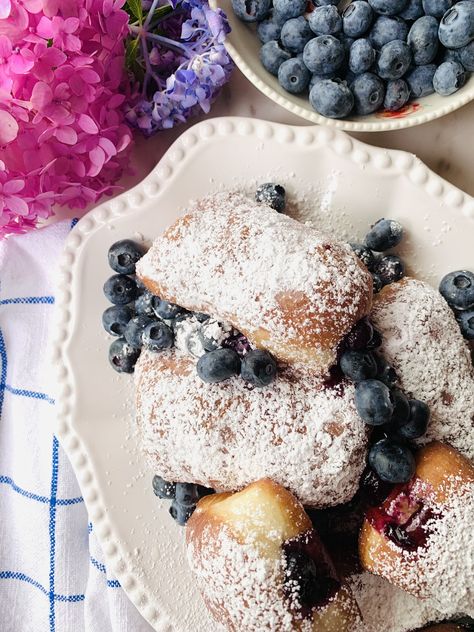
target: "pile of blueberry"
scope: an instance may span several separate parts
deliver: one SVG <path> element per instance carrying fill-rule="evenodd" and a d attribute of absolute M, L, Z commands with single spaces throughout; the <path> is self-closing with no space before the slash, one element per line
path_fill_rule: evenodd
<path fill-rule="evenodd" d="M 321 115 L 332 118 L 343 118 L 351 114 L 368 115 L 382 108 L 391 111 L 398 111 L 412 98 L 417 99 L 435 92 L 443 96 L 453 94 L 465 84 L 469 72 L 474 71 L 474 0 L 354 0 L 342 11 L 337 10 L 338 0 L 232 0 L 234 12 L 244 22 L 257 23 L 257 34 L 262 43 L 260 59 L 266 70 L 277 77 L 281 86 L 291 94 L 308 93 L 311 105 Z"/>
<path fill-rule="evenodd" d="M 172 501 L 169 513 L 180 526 L 184 526 L 194 511 L 199 500 L 203 497 L 214 493 L 214 490 L 203 486 L 190 483 L 180 483 L 168 482 L 156 474 L 153 478 L 152 484 L 154 493 L 158 498 Z"/>
<path fill-rule="evenodd" d="M 462 270 L 449 273 L 442 280 L 439 287 L 440 292 L 454 312 L 462 333 L 465 338 L 470 341 L 474 340 L 474 273 L 470 271 Z"/>

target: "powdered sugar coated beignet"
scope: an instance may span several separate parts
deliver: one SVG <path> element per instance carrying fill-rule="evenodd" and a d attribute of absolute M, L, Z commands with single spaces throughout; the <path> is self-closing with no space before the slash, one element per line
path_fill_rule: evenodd
<path fill-rule="evenodd" d="M 459 327 L 450 308 L 438 292 L 422 281 L 408 278 L 385 287 L 375 298 L 371 319 L 375 327 L 381 332 L 383 339 L 381 352 L 396 370 L 403 390 L 410 396 L 426 402 L 430 408 L 431 415 L 428 431 L 421 441 L 426 442 L 434 439 L 448 442 L 469 458 L 474 460 L 474 372 L 468 347 L 460 332 Z"/>
<path fill-rule="evenodd" d="M 262 388 L 251 388 L 238 376 L 213 385 L 203 382 L 196 373 L 196 360 L 173 350 L 160 353 L 143 351 L 135 369 L 136 397 L 136 417 L 142 448 L 149 458 L 154 471 L 167 480 L 197 483 L 224 491 L 234 491 L 262 477 L 269 477 L 293 491 L 304 504 L 315 506 L 335 505 L 349 500 L 356 492 L 366 457 L 367 429 L 357 415 L 353 402 L 354 387 L 349 383 L 336 389 L 325 388 L 313 375 L 299 374 L 288 368 L 279 370 L 277 377 L 270 385 Z"/>
<path fill-rule="evenodd" d="M 271 351 L 278 359 L 294 364 L 302 364 L 322 374 L 335 362 L 337 346 L 358 320 L 370 313 L 372 297 L 372 279 L 347 244 L 335 242 L 314 229 L 240 195 L 224 193 L 202 199 L 193 212 L 181 217 L 156 240 L 150 250 L 137 264 L 137 274 L 152 293 L 194 311 L 203 312 L 228 321 L 258 347 Z"/>

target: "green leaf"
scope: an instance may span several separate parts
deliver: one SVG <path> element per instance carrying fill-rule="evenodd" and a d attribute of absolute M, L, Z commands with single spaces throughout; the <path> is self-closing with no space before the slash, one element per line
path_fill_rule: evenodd
<path fill-rule="evenodd" d="M 127 12 L 136 18 L 141 24 L 143 20 L 143 12 L 142 7 L 141 0 L 127 0 L 126 7 Z"/>
<path fill-rule="evenodd" d="M 128 40 L 126 46 L 126 52 L 125 59 L 127 68 L 132 69 L 132 67 L 136 62 L 139 49 L 140 42 L 139 38 L 135 38 L 137 39 Z"/>

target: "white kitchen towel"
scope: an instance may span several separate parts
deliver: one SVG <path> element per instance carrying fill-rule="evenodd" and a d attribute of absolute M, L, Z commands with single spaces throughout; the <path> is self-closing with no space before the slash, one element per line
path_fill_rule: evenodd
<path fill-rule="evenodd" d="M 57 262 L 64 241 L 72 222 L 61 222 L 31 233 L 0 241 L 0 628 L 1 632 L 148 632 L 152 630 L 128 599 L 116 579 L 109 573 L 94 535 L 75 476 L 67 457 L 52 432 L 55 405 L 48 380 L 48 343 L 53 324 L 54 284 Z"/>

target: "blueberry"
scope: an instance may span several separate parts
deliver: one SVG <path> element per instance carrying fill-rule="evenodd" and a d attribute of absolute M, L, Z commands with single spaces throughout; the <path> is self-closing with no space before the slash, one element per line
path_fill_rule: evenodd
<path fill-rule="evenodd" d="M 401 79 L 387 82 L 384 103 L 384 108 L 389 111 L 397 111 L 404 107 L 410 98 L 410 90 L 408 85 L 405 80 Z"/>
<path fill-rule="evenodd" d="M 260 50 L 260 60 L 265 69 L 273 75 L 277 76 L 280 65 L 285 61 L 291 58 L 291 54 L 282 48 L 281 47 L 278 41 L 272 40 L 263 45 Z"/>
<path fill-rule="evenodd" d="M 423 8 L 426 15 L 433 16 L 437 18 L 441 18 L 454 4 L 454 0 L 422 0 Z"/>
<path fill-rule="evenodd" d="M 326 5 L 317 8 L 311 13 L 308 19 L 309 26 L 313 32 L 318 35 L 334 35 L 342 30 L 342 19 L 335 5 Z"/>
<path fill-rule="evenodd" d="M 372 338 L 373 334 L 373 327 L 371 323 L 367 318 L 363 318 L 356 324 L 346 336 L 344 341 L 346 349 L 355 350 L 362 350 L 366 349 L 369 342 Z"/>
<path fill-rule="evenodd" d="M 140 349 L 132 347 L 124 338 L 120 338 L 113 341 L 109 349 L 109 361 L 113 368 L 118 372 L 132 373 L 136 362 L 140 354 Z"/>
<path fill-rule="evenodd" d="M 338 82 L 342 81 L 337 78 L 336 73 L 330 73 L 327 75 L 321 75 L 314 73 L 311 77 L 310 82 L 308 88 L 310 93 L 316 83 L 327 80 L 336 80 L 334 81 Z"/>
<path fill-rule="evenodd" d="M 155 352 L 172 347 L 174 342 L 174 335 L 172 330 L 164 322 L 156 321 L 148 324 L 142 332 L 142 341 L 145 347 L 150 350 Z"/>
<path fill-rule="evenodd" d="M 435 63 L 438 65 L 446 61 L 456 61 L 456 62 L 460 61 L 460 53 L 462 49 L 455 50 L 453 49 L 448 49 L 441 47 L 436 58 Z"/>
<path fill-rule="evenodd" d="M 134 280 L 127 276 L 118 274 L 109 278 L 105 283 L 103 287 L 103 290 L 106 297 L 110 302 L 116 305 L 125 305 L 135 300 L 138 294 L 138 289 Z"/>
<path fill-rule="evenodd" d="M 359 382 L 376 377 L 377 371 L 377 365 L 373 355 L 370 351 L 347 351 L 342 356 L 340 362 L 340 366 L 345 376 L 355 382 Z"/>
<path fill-rule="evenodd" d="M 413 455 L 409 448 L 403 445 L 397 443 L 389 439 L 383 439 L 372 446 L 369 452 L 369 463 L 376 473 L 383 481 L 395 484 L 407 483 L 413 476 L 415 472 L 415 460 Z"/>
<path fill-rule="evenodd" d="M 158 475 L 154 475 L 152 483 L 153 489 L 154 494 L 161 499 L 166 499 L 170 500 L 175 498 L 176 484 L 172 482 L 167 481 Z"/>
<path fill-rule="evenodd" d="M 349 67 L 352 72 L 357 75 L 367 72 L 371 68 L 375 61 L 376 53 L 368 39 L 356 39 L 352 45 L 349 52 Z"/>
<path fill-rule="evenodd" d="M 112 306 L 105 310 L 102 316 L 102 321 L 104 329 L 110 334 L 116 336 L 123 336 L 124 331 L 126 326 L 132 317 L 134 315 L 128 306 Z"/>
<path fill-rule="evenodd" d="M 259 203 L 266 204 L 276 211 L 280 212 L 284 211 L 286 203 L 286 192 L 283 186 L 279 184 L 270 182 L 260 185 L 257 189 L 255 195 L 255 200 Z"/>
<path fill-rule="evenodd" d="M 210 316 L 207 314 L 199 312 L 193 312 L 192 314 L 196 319 L 198 322 L 203 323 L 209 320 Z"/>
<path fill-rule="evenodd" d="M 257 33 L 260 40 L 263 44 L 273 40 L 279 40 L 282 28 L 284 23 L 278 15 L 274 11 L 270 11 L 269 16 L 265 19 L 259 22 L 257 28 Z"/>
<path fill-rule="evenodd" d="M 269 385 L 275 378 L 277 371 L 277 364 L 274 358 L 269 352 L 257 349 L 249 351 L 242 359 L 241 370 L 241 377 L 246 381 L 257 387 Z"/>
<path fill-rule="evenodd" d="M 197 373 L 202 380 L 208 383 L 220 382 L 240 372 L 241 362 L 237 353 L 231 349 L 227 348 L 220 348 L 205 354 L 197 361 Z"/>
<path fill-rule="evenodd" d="M 278 80 L 281 86 L 288 92 L 292 94 L 298 94 L 304 91 L 308 86 L 311 76 L 302 59 L 294 58 L 282 63 L 278 72 Z"/>
<path fill-rule="evenodd" d="M 374 266 L 374 273 L 378 275 L 384 286 L 400 280 L 404 276 L 405 268 L 402 260 L 397 255 L 386 255 L 377 260 Z"/>
<path fill-rule="evenodd" d="M 353 93 L 356 113 L 360 115 L 366 115 L 374 112 L 379 109 L 383 102 L 385 94 L 385 89 L 383 81 L 374 73 L 366 72 L 356 77 L 350 88 Z"/>
<path fill-rule="evenodd" d="M 154 295 L 148 291 L 144 291 L 135 301 L 135 310 L 136 314 L 149 316 L 150 317 L 154 317 L 153 302 Z"/>
<path fill-rule="evenodd" d="M 433 81 L 434 75 L 436 71 L 436 65 L 432 64 L 416 66 L 406 77 L 406 80 L 410 89 L 411 96 L 417 98 L 426 96 L 434 92 Z"/>
<path fill-rule="evenodd" d="M 424 15 L 424 11 L 423 7 L 422 0 L 409 0 L 403 11 L 398 14 L 399 17 L 405 20 L 413 21 Z"/>
<path fill-rule="evenodd" d="M 459 58 L 453 60 L 459 60 L 467 71 L 472 72 L 474 71 L 474 40 L 463 47 L 458 49 L 456 52 Z M 451 51 L 453 53 L 455 52 Z"/>
<path fill-rule="evenodd" d="M 358 413 L 365 423 L 374 426 L 382 425 L 388 423 L 391 419 L 394 408 L 389 388 L 380 380 L 368 379 L 357 384 L 355 391 L 355 405 Z"/>
<path fill-rule="evenodd" d="M 471 0 L 461 0 L 445 13 L 440 22 L 438 34 L 440 42 L 446 47 L 455 49 L 463 47 L 470 43 L 474 38 L 474 2 Z"/>
<path fill-rule="evenodd" d="M 368 269 L 371 269 L 375 261 L 375 256 L 371 249 L 364 244 L 352 243 L 350 245 L 352 249 L 356 255 Z"/>
<path fill-rule="evenodd" d="M 167 320 L 171 320 L 182 314 L 186 312 L 185 309 L 177 305 L 155 296 L 153 299 L 153 310 L 156 315 L 160 318 Z"/>
<path fill-rule="evenodd" d="M 384 251 L 394 247 L 400 243 L 403 237 L 403 229 L 401 224 L 395 220 L 381 218 L 372 227 L 365 239 L 365 243 L 368 248 L 378 251 Z"/>
<path fill-rule="evenodd" d="M 459 62 L 453 61 L 447 61 L 438 66 L 433 78 L 433 87 L 437 93 L 443 96 L 448 96 L 461 88 L 465 84 L 467 77 L 465 69 Z"/>
<path fill-rule="evenodd" d="M 190 507 L 184 506 L 179 503 L 175 500 L 173 500 L 169 512 L 173 519 L 181 526 L 185 526 L 194 511 L 195 506 Z"/>
<path fill-rule="evenodd" d="M 238 18 L 245 22 L 255 22 L 264 19 L 268 13 L 271 7 L 271 0 L 232 0 L 232 7 L 234 12 Z"/>
<path fill-rule="evenodd" d="M 407 0 L 368 0 L 369 4 L 376 13 L 383 15 L 393 16 L 398 14 L 403 11 L 407 4 Z"/>
<path fill-rule="evenodd" d="M 190 483 L 176 483 L 175 492 L 175 498 L 177 502 L 181 505 L 185 507 L 194 507 L 197 503 L 199 499 L 199 495 L 198 486 L 194 484 Z"/>
<path fill-rule="evenodd" d="M 427 429 L 430 417 L 430 410 L 426 403 L 418 400 L 409 400 L 409 415 L 407 421 L 399 426 L 396 433 L 405 439 L 411 440 L 418 438 L 424 435 Z"/>
<path fill-rule="evenodd" d="M 356 0 L 350 3 L 344 11 L 342 15 L 343 30 L 345 34 L 351 37 L 358 38 L 366 34 L 372 24 L 373 16 L 373 12 L 368 2 L 361 0 Z"/>
<path fill-rule="evenodd" d="M 322 74 L 330 73 L 336 71 L 342 64 L 344 60 L 344 48 L 338 39 L 331 35 L 323 35 L 311 39 L 306 45 L 303 52 L 303 60 L 308 69 L 313 73 Z"/>
<path fill-rule="evenodd" d="M 288 20 L 288 19 L 300 16 L 305 12 L 307 3 L 306 0 L 274 0 L 273 5 L 274 9 L 282 19 Z"/>
<path fill-rule="evenodd" d="M 353 108 L 354 102 L 354 98 L 352 92 L 345 83 L 338 80 L 333 80 L 327 79 L 315 82 L 309 94 L 309 99 L 312 106 L 318 113 L 326 117 L 338 119 L 349 115 Z"/>
<path fill-rule="evenodd" d="M 468 340 L 474 340 L 474 310 L 471 309 L 460 312 L 457 317 L 460 327 L 462 335 Z"/>
<path fill-rule="evenodd" d="M 221 347 L 224 341 L 232 336 L 232 328 L 229 326 L 219 322 L 214 319 L 208 319 L 199 330 L 198 333 L 199 340 L 202 346 L 205 351 L 213 351 Z"/>
<path fill-rule="evenodd" d="M 395 388 L 391 389 L 391 395 L 394 405 L 394 409 L 391 420 L 392 423 L 398 425 L 406 423 L 408 421 L 410 414 L 410 408 L 408 399 L 401 389 Z"/>
<path fill-rule="evenodd" d="M 385 384 L 390 388 L 394 386 L 398 380 L 398 377 L 395 370 L 387 361 L 382 355 L 378 354 L 373 354 L 377 365 L 377 379 Z"/>
<path fill-rule="evenodd" d="M 412 61 L 412 55 L 410 47 L 404 42 L 400 40 L 393 40 L 382 47 L 377 63 L 377 71 L 380 78 L 388 80 L 393 80 L 401 78 L 408 69 Z"/>
<path fill-rule="evenodd" d="M 383 287 L 383 283 L 381 277 L 376 274 L 372 274 L 373 286 L 373 293 L 375 294 L 379 292 L 380 292 Z"/>
<path fill-rule="evenodd" d="M 343 47 L 345 54 L 348 55 L 351 47 L 353 44 L 355 40 L 355 38 L 348 36 L 343 33 L 338 33 L 336 36 L 341 43 Z"/>
<path fill-rule="evenodd" d="M 134 317 L 130 320 L 125 328 L 124 332 L 124 336 L 128 344 L 138 349 L 142 347 L 143 343 L 143 334 L 146 327 L 154 321 L 149 317 L 145 315 L 139 315 Z"/>
<path fill-rule="evenodd" d="M 413 60 L 416 65 L 424 65 L 429 64 L 435 59 L 438 49 L 439 44 L 438 35 L 438 23 L 435 17 L 429 16 L 423 16 L 416 20 L 411 27 L 407 38 L 407 42 L 411 49 L 413 54 Z"/>
<path fill-rule="evenodd" d="M 441 281 L 439 288 L 440 293 L 454 310 L 466 310 L 474 308 L 474 273 L 466 270 L 461 270 L 447 274 Z"/>
<path fill-rule="evenodd" d="M 380 49 L 389 42 L 395 40 L 400 40 L 405 41 L 408 34 L 408 27 L 405 21 L 397 17 L 391 17 L 380 15 L 375 21 L 372 27 L 369 37 L 374 48 Z"/>
<path fill-rule="evenodd" d="M 314 35 L 310 28 L 308 21 L 302 16 L 286 21 L 282 28 L 280 39 L 283 46 L 287 51 L 294 53 L 298 53 L 302 51 L 308 41 L 314 37 Z"/>
<path fill-rule="evenodd" d="M 125 239 L 114 243 L 109 249 L 108 254 L 108 261 L 111 268 L 116 272 L 120 274 L 134 274 L 137 261 L 142 257 L 145 251 L 141 245 L 129 239 Z"/>
<path fill-rule="evenodd" d="M 320 6 L 333 5 L 338 5 L 340 0 L 313 0 L 313 3 L 316 7 Z"/>
<path fill-rule="evenodd" d="M 367 349 L 369 350 L 373 350 L 378 349 L 381 345 L 383 341 L 382 337 L 379 331 L 375 329 L 373 329 L 372 336 L 367 344 Z"/>

